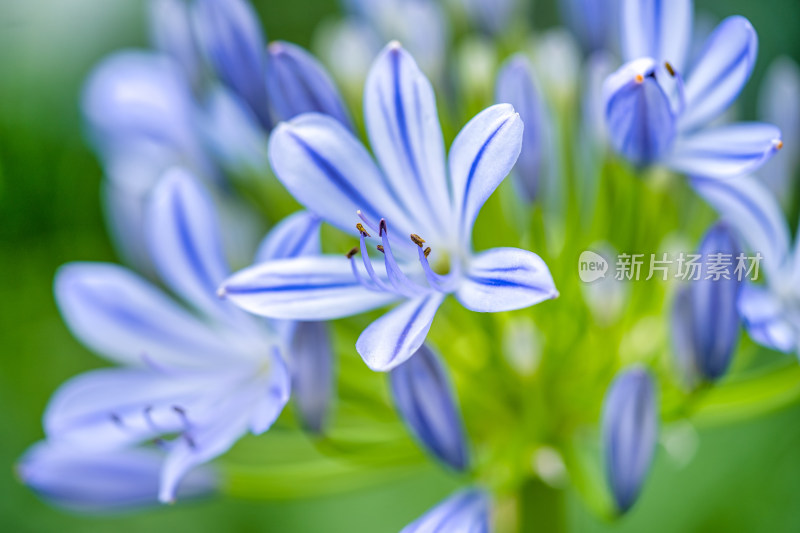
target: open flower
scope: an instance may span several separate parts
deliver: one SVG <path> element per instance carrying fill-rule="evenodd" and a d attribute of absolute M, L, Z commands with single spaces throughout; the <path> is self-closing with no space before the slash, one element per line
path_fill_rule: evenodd
<path fill-rule="evenodd" d="M 147 213 L 148 234 L 153 261 L 163 282 L 195 312 L 191 312 L 148 282 L 127 269 L 111 264 L 74 263 L 61 268 L 56 278 L 55 289 L 59 308 L 72 333 L 90 348 L 125 367 L 95 370 L 74 378 L 61 387 L 49 404 L 44 422 L 47 439 L 56 445 L 103 452 L 153 441 L 164 449 L 165 457 L 161 475 L 159 500 L 173 501 L 179 481 L 192 468 L 223 453 L 248 431 L 257 434 L 266 431 L 280 414 L 290 395 L 290 375 L 281 353 L 290 344 L 294 329 L 283 323 L 284 338 L 277 330 L 215 297 L 216 286 L 230 274 L 222 250 L 211 200 L 188 172 L 177 169 L 165 176 L 155 191 Z M 307 213 L 292 218 L 271 233 L 261 250 L 261 259 L 313 252 L 318 243 L 316 219 Z M 317 345 L 316 350 L 329 354 L 329 346 Z"/>
<path fill-rule="evenodd" d="M 490 504 L 488 496 L 481 489 L 469 488 L 457 492 L 440 503 L 403 529 L 401 533 L 451 532 L 476 533 L 486 533 L 491 530 L 490 523 Z"/>
<path fill-rule="evenodd" d="M 347 316 L 395 302 L 403 303 L 373 323 L 361 335 L 355 347 L 372 370 L 388 371 L 409 358 L 422 345 L 436 312 L 447 294 L 453 293 L 466 308 L 481 312 L 497 312 L 523 308 L 558 296 L 547 266 L 535 253 L 512 248 L 496 248 L 474 255 L 471 250 L 472 227 L 483 204 L 511 170 L 520 152 L 523 125 L 511 105 L 496 105 L 481 112 L 460 131 L 451 148 L 446 169 L 443 141 L 432 88 L 409 54 L 392 42 L 374 63 L 365 86 L 365 115 L 368 134 L 381 170 L 363 146 L 339 122 L 320 114 L 306 114 L 275 128 L 269 148 L 271 162 L 278 178 L 302 205 L 332 224 L 359 237 L 361 243 L 345 256 L 321 256 L 270 262 L 240 271 L 222 285 L 219 293 L 250 312 L 270 317 L 303 320 L 324 320 Z M 386 268 L 379 270 L 370 254 L 377 253 Z M 378 246 L 368 245 L 373 238 Z"/>
<path fill-rule="evenodd" d="M 684 84 L 684 68 L 692 27 L 692 1 L 659 2 L 654 0 L 625 0 L 623 4 L 622 47 L 627 63 L 606 79 L 603 91 L 607 128 L 612 146 L 635 165 L 642 166 L 659 163 L 679 172 L 712 177 L 735 176 L 758 168 L 782 147 L 780 130 L 774 126 L 761 123 L 744 123 L 721 126 L 708 126 L 732 104 L 749 78 L 756 60 L 758 42 L 755 30 L 745 18 L 738 16 L 726 18 L 710 36 Z"/>

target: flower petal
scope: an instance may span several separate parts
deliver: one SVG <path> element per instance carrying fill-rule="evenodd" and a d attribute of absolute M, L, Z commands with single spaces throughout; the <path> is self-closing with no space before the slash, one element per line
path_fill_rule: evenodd
<path fill-rule="evenodd" d="M 757 169 L 777 153 L 782 146 L 781 133 L 775 126 L 761 123 L 739 123 L 730 125 L 703 130 L 687 136 L 678 138 L 674 144 L 672 152 L 665 160 L 665 164 L 676 171 L 699 176 L 724 178 L 737 176 Z"/>
<path fill-rule="evenodd" d="M 256 397 L 252 404 L 252 414 L 250 420 L 250 431 L 257 436 L 267 431 L 278 418 L 289 399 L 292 391 L 290 372 L 276 347 L 269 358 L 269 372 L 267 378 L 256 385 Z"/>
<path fill-rule="evenodd" d="M 651 59 L 642 59 L 626 64 L 606 79 L 603 88 L 604 109 L 609 140 L 615 150 L 636 165 L 641 166 L 650 164 L 662 157 L 670 147 L 676 135 L 675 118 L 669 97 L 653 75 L 655 65 Z"/>
<path fill-rule="evenodd" d="M 448 159 L 455 214 L 458 218 L 454 221 L 459 229 L 461 242 L 468 247 L 470 242 L 473 224 L 484 203 L 513 168 L 521 151 L 523 132 L 523 122 L 510 104 L 499 104 L 486 109 L 474 117 L 459 133 L 453 143 Z"/>
<path fill-rule="evenodd" d="M 213 203 L 208 194 L 188 171 L 175 167 L 166 173 L 159 184 L 152 193 L 147 212 L 147 237 L 154 264 L 166 285 L 187 301 L 210 316 L 218 316 L 226 312 L 224 305 L 216 296 L 216 289 L 229 274 L 229 268 L 223 251 L 217 214 Z"/>
<path fill-rule="evenodd" d="M 292 397 L 303 424 L 307 430 L 318 433 L 323 430 L 329 416 L 335 387 L 335 365 L 328 325 L 323 322 L 299 322 L 294 329 L 289 350 L 289 361 L 292 377 Z"/>
<path fill-rule="evenodd" d="M 685 86 L 686 108 L 680 119 L 679 128 L 684 131 L 694 129 L 714 119 L 734 101 L 749 78 L 756 60 L 758 44 L 757 34 L 748 20 L 740 16 L 726 18 L 708 39 L 705 49 L 696 62 Z"/>
<path fill-rule="evenodd" d="M 465 278 L 456 294 L 459 301 L 468 309 L 479 312 L 497 312 L 521 309 L 559 296 L 547 266 L 539 256 L 531 252 L 513 248 L 495 248 L 478 254 L 470 261 Z"/>
<path fill-rule="evenodd" d="M 377 221 L 385 217 L 391 226 L 403 229 L 394 235 L 406 235 L 417 231 L 404 211 L 398 206 L 383 177 L 368 153 L 346 128 L 334 119 L 324 115 L 309 113 L 279 125 L 271 135 L 269 146 L 269 157 L 277 177 L 295 198 L 305 207 L 330 223 L 351 234 L 356 231 L 355 224 L 360 222 L 356 214 L 359 209 L 371 220 Z M 401 241 L 401 246 L 408 245 L 407 237 Z"/>
<path fill-rule="evenodd" d="M 201 71 L 201 62 L 193 32 L 189 6 L 184 0 L 151 0 L 149 12 L 150 16 L 151 39 L 155 48 L 170 56 L 185 73 L 187 78 L 193 82 L 197 82 Z"/>
<path fill-rule="evenodd" d="M 370 368 L 376 371 L 388 371 L 398 366 L 412 356 L 423 344 L 435 315 L 444 298 L 444 294 L 433 292 L 408 301 L 387 313 L 368 326 L 360 336 L 356 344 L 356 349 Z"/>
<path fill-rule="evenodd" d="M 252 313 L 273 318 L 297 320 L 328 320 L 353 315 L 388 304 L 397 298 L 395 294 L 370 291 L 359 283 L 353 274 L 351 264 L 345 257 L 324 256 L 296 258 L 273 261 L 251 267 L 236 273 L 221 286 L 220 294 L 242 308 Z"/>
<path fill-rule="evenodd" d="M 142 365 L 146 359 L 160 364 L 196 367 L 200 362 L 222 358 L 231 352 L 230 340 L 218 334 L 206 324 L 177 305 L 154 286 L 130 271 L 117 265 L 97 263 L 72 263 L 60 268 L 55 279 L 55 295 L 62 316 L 74 335 L 89 348 L 114 361 L 130 365 Z"/>
<path fill-rule="evenodd" d="M 348 128 L 353 129 L 348 113 L 336 86 L 322 65 L 314 56 L 299 46 L 284 41 L 276 41 L 269 44 L 266 80 L 270 103 L 278 120 L 288 120 L 305 112 L 317 112 L 331 116 Z"/>
<path fill-rule="evenodd" d="M 692 0 L 622 0 L 622 46 L 625 62 L 647 57 L 652 58 L 659 64 L 668 60 L 678 71 L 683 70 L 690 41 L 692 29 L 693 5 Z"/>
<path fill-rule="evenodd" d="M 791 352 L 798 349 L 798 339 L 796 330 L 787 318 L 787 311 L 778 299 L 767 288 L 746 283 L 739 294 L 738 308 L 750 337 L 763 346 L 786 353 Z"/>
<path fill-rule="evenodd" d="M 391 371 L 390 375 L 391 391 L 397 410 L 411 432 L 422 445 L 440 460 L 456 470 L 464 470 L 468 465 L 467 443 L 461 414 L 454 391 L 442 363 L 437 355 L 424 343 L 411 358 Z"/>
<path fill-rule="evenodd" d="M 394 195 L 402 204 L 406 212 L 412 213 L 419 227 L 415 231 L 438 229 L 447 231 L 451 205 L 445 174 L 444 143 L 438 117 L 434 93 L 430 83 L 410 55 L 396 41 L 386 47 L 371 67 L 364 90 L 364 108 L 366 125 L 372 148 L 387 178 Z M 433 234 L 425 237 L 434 239 Z"/>
<path fill-rule="evenodd" d="M 249 3 L 243 0 L 198 0 L 194 5 L 193 17 L 195 36 L 206 59 L 220 79 L 251 107 L 265 129 L 270 129 L 272 122 L 269 112 L 265 81 L 266 50 L 265 39 L 255 11 Z"/>
<path fill-rule="evenodd" d="M 762 265 L 770 277 L 776 276 L 788 259 L 789 249 L 789 230 L 780 208 L 775 199 L 759 181 L 751 176 L 743 176 L 724 180 L 702 178 L 692 178 L 691 185 L 719 214 L 722 219 L 738 231 L 750 251 L 762 253 L 763 259 Z"/>
<path fill-rule="evenodd" d="M 301 211 L 285 218 L 271 230 L 260 244 L 254 260 L 255 265 L 273 260 L 307 256 L 320 255 L 320 220 L 318 216 L 306 211 Z"/>
<path fill-rule="evenodd" d="M 486 494 L 481 490 L 471 488 L 459 492 L 451 496 L 430 510 L 421 517 L 404 528 L 400 533 L 429 533 L 433 532 L 486 533 L 490 532 L 489 500 Z"/>
<path fill-rule="evenodd" d="M 164 457 L 158 450 L 135 448 L 100 452 L 55 445 L 48 442 L 40 442 L 30 448 L 15 469 L 21 481 L 50 503 L 69 510 L 84 513 L 119 512 L 157 504 L 159 476 Z M 209 467 L 194 469 L 185 479 L 178 494 L 182 498 L 192 498 L 210 494 L 218 490 L 219 478 L 216 471 Z"/>

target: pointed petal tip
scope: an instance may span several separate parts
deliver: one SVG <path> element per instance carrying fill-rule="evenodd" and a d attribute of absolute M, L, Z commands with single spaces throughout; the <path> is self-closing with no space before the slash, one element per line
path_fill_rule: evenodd
<path fill-rule="evenodd" d="M 217 290 L 216 294 L 219 299 L 225 299 L 227 296 L 227 289 L 226 285 L 221 285 Z"/>

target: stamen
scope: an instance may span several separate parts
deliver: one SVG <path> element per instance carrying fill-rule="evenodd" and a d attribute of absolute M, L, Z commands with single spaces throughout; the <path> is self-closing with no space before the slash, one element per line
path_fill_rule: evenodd
<path fill-rule="evenodd" d="M 365 214 L 360 210 L 357 210 L 356 214 L 363 222 L 366 226 L 374 231 L 379 231 L 375 224 L 367 218 Z"/>
<path fill-rule="evenodd" d="M 191 425 L 188 419 L 186 412 L 182 407 L 178 406 L 172 406 L 173 411 L 177 413 L 181 420 L 184 426 L 188 430 L 191 426 Z"/>
<path fill-rule="evenodd" d="M 384 291 L 391 292 L 392 288 L 385 284 L 375 273 L 366 245 L 365 236 L 365 232 L 362 232 L 360 236 L 360 246 L 363 263 L 372 282 L 380 289 Z"/>
<path fill-rule="evenodd" d="M 375 285 L 369 282 L 362 277 L 359 271 L 354 258 L 355 254 L 351 255 L 348 254 L 348 258 L 350 259 L 351 269 L 355 278 L 361 285 L 370 290 L 379 290 Z"/>
<path fill-rule="evenodd" d="M 143 415 L 147 424 L 151 430 L 157 433 L 161 433 L 162 431 L 155 423 L 151 415 L 153 408 L 152 406 L 146 406 L 143 411 Z"/>
<path fill-rule="evenodd" d="M 413 243 L 417 245 L 418 247 L 422 248 L 424 243 L 427 242 L 419 236 L 415 234 L 411 234 L 410 237 Z"/>
<path fill-rule="evenodd" d="M 357 223 L 356 226 L 357 229 L 363 237 L 370 237 L 371 235 L 367 232 L 366 231 L 364 227 L 361 223 Z"/>
<path fill-rule="evenodd" d="M 644 76 L 641 74 L 637 74 L 634 79 L 637 84 L 642 84 L 644 81 Z"/>
<path fill-rule="evenodd" d="M 773 145 L 776 150 L 780 150 L 782 149 L 784 144 L 782 140 L 778 139 L 774 141 L 773 140 Z"/>
<path fill-rule="evenodd" d="M 676 72 L 672 65 L 667 61 L 666 61 L 664 65 L 670 75 L 670 76 L 674 78 L 676 76 Z"/>
<path fill-rule="evenodd" d="M 346 256 L 348 259 L 352 259 L 355 255 L 357 255 L 359 251 L 358 247 L 353 247 L 346 255 Z"/>
<path fill-rule="evenodd" d="M 382 219 L 380 225 L 382 244 L 381 248 L 383 248 L 385 266 L 387 274 L 392 285 L 398 293 L 408 296 L 413 296 L 426 289 L 408 278 L 402 271 L 394 258 L 389 239 L 388 230 L 385 219 Z"/>
<path fill-rule="evenodd" d="M 377 250 L 382 253 L 385 253 L 384 247 L 381 245 L 377 245 Z"/>
<path fill-rule="evenodd" d="M 427 257 L 430 253 L 430 247 L 424 250 L 420 247 L 418 250 L 418 256 L 428 282 L 433 288 L 441 292 L 448 292 L 449 288 L 448 287 L 452 280 L 452 276 L 442 276 L 433 271 L 429 264 Z"/>
<path fill-rule="evenodd" d="M 431 251 L 431 247 L 427 247 L 424 251 L 424 257 L 426 258 L 430 255 Z"/>
<path fill-rule="evenodd" d="M 189 432 L 186 432 L 182 434 L 182 436 L 187 443 L 190 449 L 195 450 L 196 448 L 196 444 L 192 437 L 187 433 Z"/>

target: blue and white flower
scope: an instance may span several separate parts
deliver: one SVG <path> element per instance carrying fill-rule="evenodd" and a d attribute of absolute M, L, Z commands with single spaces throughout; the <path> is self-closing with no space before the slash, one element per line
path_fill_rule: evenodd
<path fill-rule="evenodd" d="M 737 231 L 758 266 L 758 279 L 766 278 L 764 285 L 748 282 L 742 287 L 738 300 L 739 311 L 750 337 L 764 346 L 784 352 L 797 352 L 800 345 L 800 262 L 800 246 L 791 244 L 789 228 L 778 202 L 762 182 L 751 176 L 743 176 L 735 179 L 722 181 L 698 178 L 693 179 L 694 189 L 715 208 L 723 220 Z M 747 279 L 757 276 L 754 269 Z"/>
<path fill-rule="evenodd" d="M 306 114 L 277 127 L 270 140 L 270 158 L 277 177 L 302 205 L 336 227 L 359 236 L 360 244 L 345 256 L 324 256 L 269 262 L 239 272 L 224 283 L 219 293 L 248 311 L 268 317 L 301 320 L 324 320 L 348 316 L 397 302 L 403 303 L 367 327 L 355 346 L 370 368 L 387 372 L 412 356 L 424 341 L 439 306 L 448 294 L 454 294 L 466 308 L 483 313 L 521 309 L 558 296 L 548 269 L 542 259 L 532 252 L 511 248 L 498 248 L 475 254 L 471 250 L 472 229 L 481 207 L 510 171 L 519 155 L 523 129 L 521 120 L 510 105 L 496 105 L 478 114 L 461 130 L 452 145 L 446 166 L 443 140 L 432 88 L 409 54 L 394 42 L 376 60 L 365 86 L 365 115 L 368 135 L 380 168 L 357 139 L 338 122 L 324 115 Z M 378 271 L 371 256 L 377 248 L 385 268 Z M 376 239 L 378 246 L 372 249 L 368 239 Z"/>
<path fill-rule="evenodd" d="M 678 172 L 713 177 L 735 176 L 756 169 L 769 159 L 783 146 L 778 127 L 761 123 L 742 123 L 720 126 L 711 125 L 734 101 L 749 78 L 756 60 L 758 42 L 755 30 L 745 18 L 736 15 L 725 19 L 707 40 L 704 50 L 684 82 L 684 71 L 692 26 L 693 1 L 623 0 L 622 49 L 627 63 L 608 78 L 604 85 L 605 113 L 610 142 L 616 151 L 638 166 L 662 164 Z"/>
<path fill-rule="evenodd" d="M 482 490 L 472 488 L 460 491 L 449 497 L 430 510 L 418 519 L 404 528 L 400 533 L 426 533 L 430 532 L 455 533 L 487 533 L 491 530 L 489 497 Z"/>
<path fill-rule="evenodd" d="M 124 366 L 91 371 L 69 381 L 56 392 L 44 416 L 46 438 L 57 445 L 101 452 L 129 448 L 153 440 L 164 449 L 165 457 L 160 476 L 159 500 L 173 501 L 179 483 L 187 472 L 225 452 L 245 433 L 261 434 L 268 429 L 280 414 L 290 394 L 290 370 L 293 354 L 288 352 L 297 326 L 292 324 L 267 324 L 216 298 L 216 288 L 230 273 L 223 254 L 215 213 L 209 197 L 186 170 L 174 169 L 157 185 L 147 211 L 148 237 L 154 264 L 164 284 L 193 311 L 175 301 L 156 286 L 121 266 L 98 263 L 72 263 L 59 269 L 54 290 L 63 317 L 73 334 L 89 348 Z M 259 254 L 261 260 L 315 253 L 318 242 L 318 221 L 314 216 L 303 213 L 287 220 L 269 235 Z M 321 352 L 318 357 L 331 356 L 324 334 L 315 345 L 304 349 Z M 324 414 L 311 412 L 316 421 Z"/>

